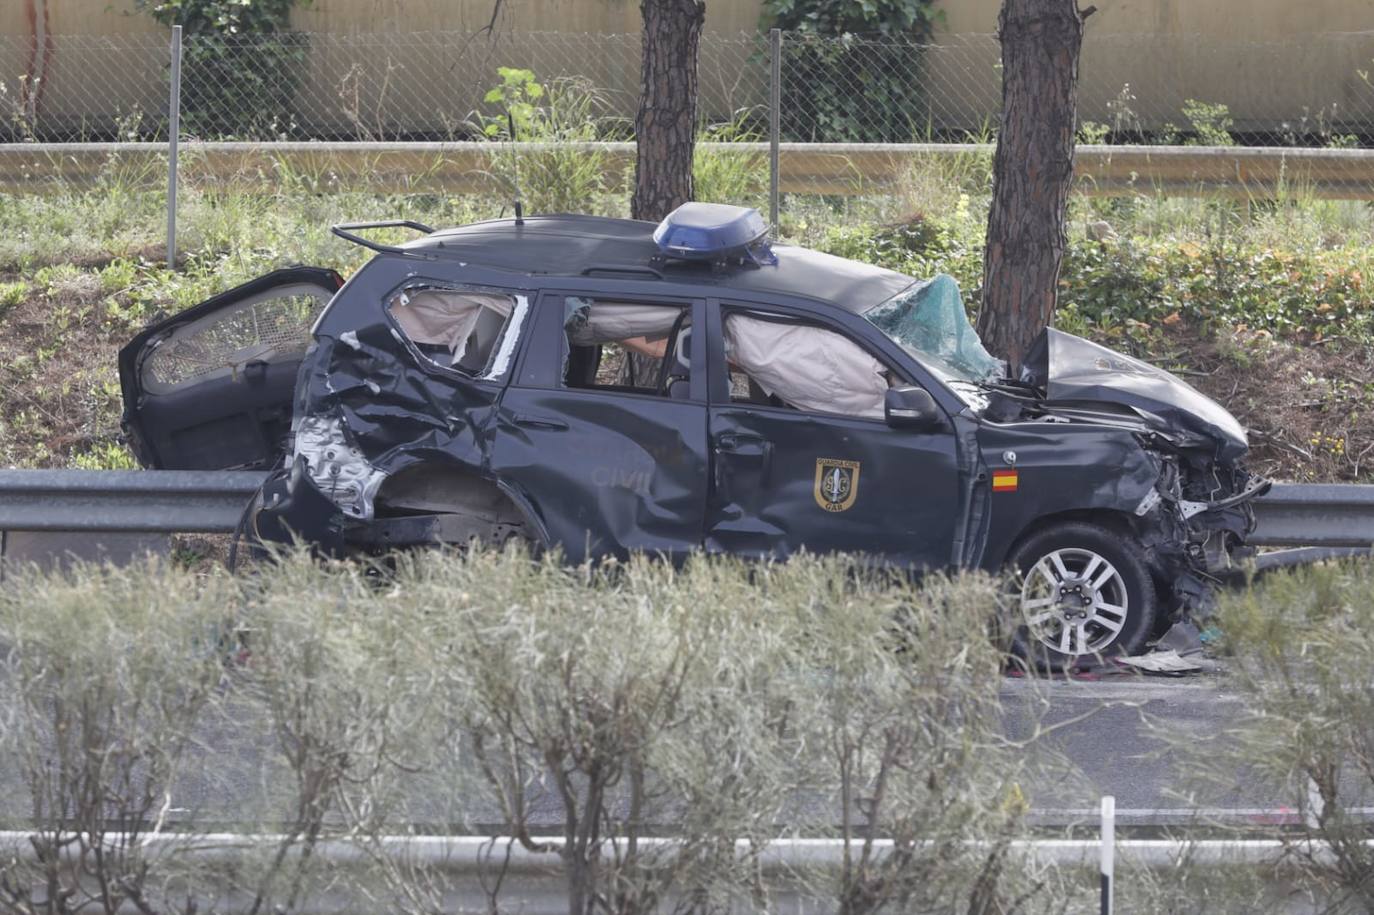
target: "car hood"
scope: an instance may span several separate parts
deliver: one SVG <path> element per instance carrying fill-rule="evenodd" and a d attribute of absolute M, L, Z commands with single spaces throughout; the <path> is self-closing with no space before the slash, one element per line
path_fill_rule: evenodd
<path fill-rule="evenodd" d="M 1082 338 L 1048 327 L 1032 346 L 1022 368 L 1022 380 L 1045 389 L 1047 401 L 1106 402 L 1134 408 L 1149 423 L 1164 432 L 1186 432 L 1204 436 L 1216 444 L 1218 459 L 1234 460 L 1249 450 L 1245 430 L 1226 409 L 1176 376 L 1144 362 Z"/>

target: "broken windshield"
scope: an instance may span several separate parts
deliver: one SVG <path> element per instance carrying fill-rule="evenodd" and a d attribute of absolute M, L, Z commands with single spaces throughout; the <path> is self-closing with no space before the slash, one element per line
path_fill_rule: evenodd
<path fill-rule="evenodd" d="M 968 320 L 956 281 L 948 275 L 938 274 L 927 280 L 917 281 L 899 293 L 864 313 L 865 317 L 891 339 L 911 352 L 948 381 L 963 381 L 976 384 L 994 381 L 1005 375 L 1005 364 L 987 352 Z"/>

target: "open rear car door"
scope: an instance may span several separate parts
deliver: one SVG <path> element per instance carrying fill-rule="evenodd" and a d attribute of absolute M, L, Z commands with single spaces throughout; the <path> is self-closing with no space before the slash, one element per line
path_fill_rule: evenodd
<path fill-rule="evenodd" d="M 321 268 L 295 267 L 276 271 L 221 294 L 144 330 L 119 352 L 119 367 L 124 407 L 123 426 L 133 452 L 145 467 L 160 469 L 267 469 L 278 461 L 289 432 L 297 371 L 309 344 L 312 325 L 344 280 L 335 271 Z"/>

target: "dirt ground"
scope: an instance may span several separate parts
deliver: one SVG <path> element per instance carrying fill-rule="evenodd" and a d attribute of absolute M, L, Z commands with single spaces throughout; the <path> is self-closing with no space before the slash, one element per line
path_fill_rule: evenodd
<path fill-rule="evenodd" d="M 1296 345 L 1244 330 L 1228 331 L 1208 337 L 1181 326 L 1168 332 L 1164 351 L 1145 354 L 1145 358 L 1176 373 L 1230 410 L 1250 431 L 1251 453 L 1248 463 L 1253 470 L 1277 480 L 1301 482 L 1353 482 L 1374 477 L 1374 349 L 1337 340 Z"/>
<path fill-rule="evenodd" d="M 0 313 L 0 464 L 7 466 L 64 467 L 83 457 L 90 463 L 109 463 L 108 457 L 121 453 L 117 446 L 120 407 L 117 356 L 119 347 L 136 332 L 136 325 L 121 317 L 107 300 L 95 275 L 81 272 L 39 295 L 31 296 Z"/>

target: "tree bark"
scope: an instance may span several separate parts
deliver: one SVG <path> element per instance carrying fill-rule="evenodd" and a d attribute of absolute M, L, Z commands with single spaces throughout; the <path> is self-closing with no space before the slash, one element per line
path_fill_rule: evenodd
<path fill-rule="evenodd" d="M 631 207 L 633 218 L 657 221 L 693 196 L 692 172 L 696 124 L 699 42 L 704 20 L 704 0 L 641 0 L 640 6 L 644 24 L 640 100 L 635 122 L 637 145 L 635 184 Z"/>
<path fill-rule="evenodd" d="M 1003 119 L 995 153 L 993 194 L 988 220 L 982 298 L 977 330 L 988 350 L 1007 360 L 1015 373 L 1031 343 L 1052 318 L 1056 304 L 1058 281 L 1066 243 L 1065 222 L 1073 167 L 1078 67 L 1085 20 L 1094 10 L 1079 11 L 1075 0 L 1004 0 L 999 19 L 1003 69 Z"/>

